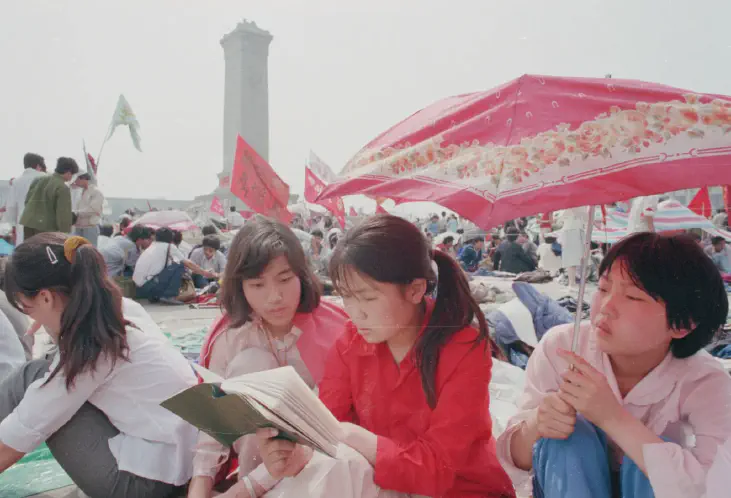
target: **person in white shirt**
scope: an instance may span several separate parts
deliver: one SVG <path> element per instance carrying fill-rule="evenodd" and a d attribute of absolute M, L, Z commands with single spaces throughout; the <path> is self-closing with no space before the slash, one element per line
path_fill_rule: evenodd
<path fill-rule="evenodd" d="M 218 280 L 222 275 L 226 265 L 226 258 L 220 250 L 220 240 L 215 236 L 210 235 L 205 237 L 202 242 L 202 246 L 193 250 L 190 254 L 190 260 L 204 270 L 214 274 L 214 278 L 207 278 L 201 275 L 194 275 L 193 279 L 196 288 L 205 288 L 211 281 Z"/>
<path fill-rule="evenodd" d="M 195 274 L 208 278 L 215 278 L 214 274 L 201 268 L 185 257 L 174 244 L 174 235 L 171 229 L 162 227 L 155 232 L 155 240 L 138 258 L 132 277 L 137 287 L 137 298 L 146 298 L 152 302 L 163 302 L 167 304 L 179 304 L 178 297 L 181 287 L 184 273 L 186 268 Z"/>
<path fill-rule="evenodd" d="M 45 329 L 57 344 L 58 350 L 54 358 L 29 361 L 0 383 L 0 473 L 44 441 L 61 466 L 85 495 L 96 497 L 168 497 L 179 493 L 192 475 L 192 457 L 198 430 L 161 406 L 161 402 L 196 383 L 196 378 L 188 362 L 134 306 L 128 316 L 119 288 L 105 275 L 102 257 L 84 238 L 58 233 L 43 233 L 17 248 L 6 269 L 5 290 L 9 301 Z"/>
<path fill-rule="evenodd" d="M 99 235 L 99 225 L 103 210 L 104 200 L 104 196 L 97 186 L 91 182 L 91 176 L 87 173 L 80 174 L 76 180 L 76 184 L 81 190 L 81 195 L 76 209 L 77 219 L 74 228 L 74 234 L 88 239 L 96 248 Z"/>
<path fill-rule="evenodd" d="M 0 310 L 0 382 L 11 372 L 22 365 L 26 362 L 26 355 L 22 344 L 13 326 L 3 311 Z"/>
<path fill-rule="evenodd" d="M 100 226 L 99 235 L 96 246 L 99 251 L 103 250 L 112 242 L 112 238 L 114 231 L 114 226 L 107 224 Z"/>
<path fill-rule="evenodd" d="M 659 200 L 659 196 L 654 195 L 634 198 L 629 214 L 629 219 L 627 236 L 639 232 L 655 232 L 655 226 L 654 221 L 658 206 Z"/>
<path fill-rule="evenodd" d="M 580 266 L 584 251 L 585 237 L 589 215 L 589 207 L 575 207 L 564 211 L 561 217 L 563 221 L 563 225 L 560 235 L 560 240 L 562 248 L 562 267 L 567 269 L 569 290 L 576 287 L 577 270 Z"/>
<path fill-rule="evenodd" d="M 243 227 L 246 221 L 244 217 L 237 211 L 235 206 L 231 206 L 230 211 L 226 217 L 226 220 L 228 224 L 230 229 L 237 229 Z"/>
<path fill-rule="evenodd" d="M 37 154 L 31 153 L 27 153 L 24 157 L 24 173 L 19 177 L 15 178 L 11 185 L 5 211 L 3 221 L 11 225 L 15 229 L 16 235 L 15 243 L 18 245 L 22 243 L 24 239 L 23 230 L 20 224 L 20 220 L 24 210 L 26 197 L 30 186 L 36 178 L 45 175 L 46 171 L 46 165 L 43 157 Z"/>
<path fill-rule="evenodd" d="M 543 242 L 539 245 L 537 250 L 538 262 L 538 267 L 554 274 L 561 270 L 562 264 L 561 255 L 554 252 L 553 244 L 557 242 L 556 237 L 550 236 L 546 236 Z"/>

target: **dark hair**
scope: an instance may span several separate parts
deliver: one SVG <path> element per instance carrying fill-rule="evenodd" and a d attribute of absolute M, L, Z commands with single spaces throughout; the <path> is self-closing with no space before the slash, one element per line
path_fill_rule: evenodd
<path fill-rule="evenodd" d="M 68 173 L 76 174 L 79 172 L 79 168 L 75 160 L 71 158 L 65 157 L 61 157 L 57 159 L 57 164 L 55 170 L 56 173 L 62 175 Z"/>
<path fill-rule="evenodd" d="M 721 236 L 713 236 L 711 240 L 712 245 L 714 245 L 714 246 L 722 242 L 725 242 L 725 238 Z"/>
<path fill-rule="evenodd" d="M 132 222 L 133 221 L 129 218 L 124 217 L 120 222 L 119 226 L 121 231 L 125 230 Z"/>
<path fill-rule="evenodd" d="M 159 242 L 172 244 L 174 239 L 173 231 L 169 228 L 165 227 L 160 227 L 155 232 L 155 241 Z"/>
<path fill-rule="evenodd" d="M 136 242 L 141 239 L 151 239 L 154 234 L 153 230 L 149 227 L 141 225 L 136 225 L 132 227 L 127 235 L 128 238 L 134 242 Z"/>
<path fill-rule="evenodd" d="M 230 212 L 236 212 L 236 207 L 234 206 L 230 206 L 230 209 L 229 207 Z"/>
<path fill-rule="evenodd" d="M 697 242 L 703 241 L 702 240 L 702 236 L 700 233 L 692 231 L 691 231 L 687 233 L 687 235 Z"/>
<path fill-rule="evenodd" d="M 285 256 L 292 270 L 299 278 L 301 285 L 301 294 L 298 312 L 309 313 L 315 310 L 319 305 L 321 293 L 321 284 L 310 268 L 303 248 L 297 237 L 289 227 L 279 221 L 256 214 L 237 234 L 230 246 L 223 280 L 221 298 L 222 306 L 230 318 L 232 327 L 239 327 L 250 320 L 252 311 L 242 291 L 243 281 L 259 277 L 271 261 L 279 256 Z"/>
<path fill-rule="evenodd" d="M 324 221 L 324 227 L 329 230 L 330 229 L 332 228 L 333 222 L 331 218 L 330 217 L 326 217 Z"/>
<path fill-rule="evenodd" d="M 77 176 L 77 180 L 91 180 L 91 175 L 88 173 L 83 173 Z"/>
<path fill-rule="evenodd" d="M 173 244 L 177 246 L 178 246 L 182 243 L 183 239 L 183 235 L 181 231 L 177 230 L 173 230 Z"/>
<path fill-rule="evenodd" d="M 204 237 L 208 235 L 216 235 L 217 233 L 216 227 L 213 225 L 207 225 L 202 228 L 202 233 Z"/>
<path fill-rule="evenodd" d="M 557 240 L 558 239 L 554 236 L 545 236 L 544 238 L 544 242 L 550 244 L 552 244 L 556 242 Z"/>
<path fill-rule="evenodd" d="M 669 328 L 690 329 L 691 333 L 680 339 L 671 339 L 670 350 L 676 358 L 688 358 L 707 345 L 726 320 L 728 312 L 728 299 L 720 273 L 698 244 L 686 235 L 665 236 L 654 233 L 639 233 L 624 239 L 612 247 L 602 262 L 599 271 L 600 277 L 609 272 L 615 262 L 619 262 L 634 284 L 643 290 L 655 300 L 665 304 Z"/>
<path fill-rule="evenodd" d="M 39 166 L 45 171 L 46 169 L 45 161 L 43 157 L 37 154 L 33 153 L 25 153 L 23 161 L 24 165 L 24 169 L 28 169 L 35 168 Z"/>
<path fill-rule="evenodd" d="M 220 250 L 221 244 L 219 238 L 210 234 L 209 236 L 204 237 L 202 243 L 202 247 L 206 248 L 210 248 L 216 250 L 216 251 Z"/>
<path fill-rule="evenodd" d="M 16 248 L 5 270 L 5 291 L 9 302 L 19 311 L 24 312 L 22 305 L 17 299 L 21 295 L 31 299 L 44 289 L 67 296 L 68 302 L 62 314 L 58 341 L 59 362 L 46 381 L 50 381 L 60 372 L 64 373 L 67 390 L 72 387 L 77 376 L 89 370 L 93 371 L 100 356 L 106 358 L 114 365 L 118 359 L 127 360 L 129 350 L 126 337 L 126 326 L 131 324 L 124 319 L 122 311 L 122 295 L 120 289 L 107 275 L 104 260 L 98 251 L 91 245 L 84 245 L 75 250 L 72 264 L 64 256 L 64 242 L 69 238 L 66 234 L 50 232 L 37 235 L 30 238 Z"/>
<path fill-rule="evenodd" d="M 444 244 L 450 244 L 454 243 L 454 237 L 452 236 L 445 236 L 442 242 Z"/>
<path fill-rule="evenodd" d="M 312 231 L 311 234 L 312 237 L 316 237 L 322 239 L 324 238 L 323 232 L 321 230 L 317 229 L 316 229 Z"/>
<path fill-rule="evenodd" d="M 100 235 L 108 237 L 112 236 L 114 230 L 113 226 L 108 224 L 105 224 L 100 226 Z"/>
<path fill-rule="evenodd" d="M 485 347 L 489 348 L 489 338 L 488 327 L 484 316 L 472 295 L 466 277 L 455 260 L 444 252 L 431 250 L 420 230 L 407 220 L 392 215 L 381 214 L 372 216 L 356 227 L 347 232 L 337 245 L 330 262 L 329 271 L 334 287 L 341 293 L 347 293 L 346 271 L 352 269 L 378 282 L 406 285 L 417 279 L 427 279 L 427 294 L 437 290 L 435 306 L 426 328 L 414 347 L 423 387 L 429 405 L 434 408 L 437 396 L 435 382 L 441 348 L 448 343 L 455 333 L 470 325 L 477 319 L 478 323 L 478 337 L 475 344 L 485 341 Z M 436 262 L 438 270 L 438 279 L 431 265 L 432 260 Z"/>

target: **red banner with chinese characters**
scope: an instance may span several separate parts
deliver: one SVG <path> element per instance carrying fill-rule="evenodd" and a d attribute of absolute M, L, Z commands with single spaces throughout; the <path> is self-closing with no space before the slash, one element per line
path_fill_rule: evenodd
<path fill-rule="evenodd" d="M 216 214 L 220 216 L 224 216 L 224 209 L 222 204 L 220 200 L 217 196 L 214 196 L 211 203 L 210 210 L 211 212 Z"/>
<path fill-rule="evenodd" d="M 727 213 L 731 212 L 731 185 L 725 185 L 720 188 L 722 188 L 723 196 L 723 207 L 726 211 Z"/>
<path fill-rule="evenodd" d="M 305 188 L 304 195 L 306 201 L 316 204 L 321 205 L 335 216 L 342 228 L 345 228 L 345 208 L 341 197 L 332 198 L 324 200 L 316 200 L 319 193 L 323 191 L 326 185 L 324 181 L 319 178 L 307 165 L 305 168 Z"/>
<path fill-rule="evenodd" d="M 251 209 L 257 213 L 277 219 L 284 223 L 289 223 L 292 217 L 287 208 L 289 197 L 289 186 L 281 180 L 270 165 L 240 136 L 238 136 L 234 164 L 231 177 L 231 192 Z"/>

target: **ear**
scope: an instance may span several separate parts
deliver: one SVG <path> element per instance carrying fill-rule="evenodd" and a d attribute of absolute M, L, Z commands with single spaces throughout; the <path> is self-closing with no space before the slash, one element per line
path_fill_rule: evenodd
<path fill-rule="evenodd" d="M 46 303 L 44 304 L 52 303 L 54 297 L 53 293 L 46 289 L 42 289 L 44 290 L 39 291 L 35 299 L 37 303 Z"/>
<path fill-rule="evenodd" d="M 427 283 L 426 279 L 420 278 L 421 279 L 416 279 L 406 286 L 405 291 L 405 298 L 410 302 L 414 304 L 418 304 L 422 302 L 427 289 Z"/>
<path fill-rule="evenodd" d="M 693 328 L 696 326 L 692 326 L 694 327 L 690 329 L 684 328 L 676 328 L 670 329 L 670 332 L 672 339 L 680 339 L 684 338 L 692 332 Z"/>

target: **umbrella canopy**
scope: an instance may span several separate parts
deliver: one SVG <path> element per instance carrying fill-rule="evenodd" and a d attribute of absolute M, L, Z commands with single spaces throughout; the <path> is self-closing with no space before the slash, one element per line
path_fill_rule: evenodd
<path fill-rule="evenodd" d="M 655 230 L 659 232 L 693 229 L 701 229 L 714 235 L 718 234 L 716 228 L 708 219 L 695 213 L 676 200 L 669 200 L 660 203 L 654 218 Z M 600 215 L 597 215 L 592 237 L 594 242 L 614 244 L 626 236 L 629 223 L 629 213 L 615 209 L 609 209 L 607 213 L 607 220 L 606 225 L 600 222 Z"/>
<path fill-rule="evenodd" d="M 151 211 L 145 214 L 133 223 L 133 225 L 143 225 L 155 229 L 164 227 L 179 231 L 186 231 L 198 228 L 195 223 L 187 213 L 177 210 L 172 210 L 168 211 Z"/>
<path fill-rule="evenodd" d="M 369 143 L 345 166 L 338 179 L 325 188 L 320 198 L 355 194 L 388 197 L 398 201 L 432 201 L 451 209 L 485 228 L 519 216 L 577 206 L 608 203 L 638 196 L 707 185 L 731 183 L 731 97 L 701 94 L 662 85 L 626 80 L 555 77 L 525 75 L 493 90 L 456 96 L 435 103 L 399 123 Z"/>

